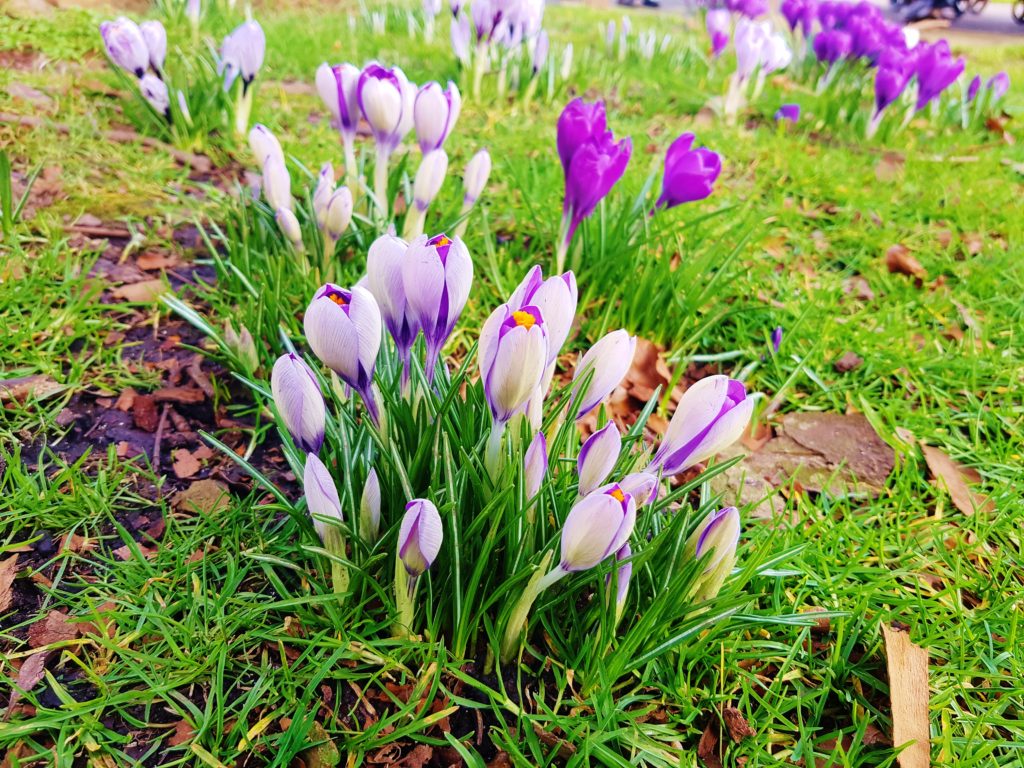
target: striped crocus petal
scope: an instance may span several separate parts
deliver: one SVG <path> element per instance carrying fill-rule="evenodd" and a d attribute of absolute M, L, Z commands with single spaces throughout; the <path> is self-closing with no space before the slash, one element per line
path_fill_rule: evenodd
<path fill-rule="evenodd" d="M 284 354 L 273 365 L 271 377 L 271 388 L 275 404 L 288 432 L 299 449 L 309 453 L 317 453 L 323 444 L 325 428 L 325 406 L 319 385 L 313 372 L 303 360 L 294 354 Z"/>
<path fill-rule="evenodd" d="M 417 499 L 408 503 L 400 526 L 398 555 L 410 576 L 417 577 L 429 569 L 439 552 L 443 539 L 443 525 L 437 509 L 433 503 L 424 499 Z"/>

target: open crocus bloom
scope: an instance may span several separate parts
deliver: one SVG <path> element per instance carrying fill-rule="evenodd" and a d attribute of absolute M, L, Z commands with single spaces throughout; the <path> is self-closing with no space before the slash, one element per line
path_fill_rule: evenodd
<path fill-rule="evenodd" d="M 709 149 L 702 147 L 691 149 L 695 138 L 693 133 L 684 133 L 673 142 L 666 154 L 662 192 L 655 205 L 659 207 L 671 208 L 681 204 L 702 200 L 710 196 L 722 168 L 720 156 Z"/>
<path fill-rule="evenodd" d="M 548 339 L 545 321 L 539 309 L 534 306 L 525 306 L 515 309 L 505 303 L 494 310 L 482 328 L 479 341 L 479 361 L 485 396 L 496 424 L 504 424 L 526 403 L 539 385 L 547 364 Z"/>

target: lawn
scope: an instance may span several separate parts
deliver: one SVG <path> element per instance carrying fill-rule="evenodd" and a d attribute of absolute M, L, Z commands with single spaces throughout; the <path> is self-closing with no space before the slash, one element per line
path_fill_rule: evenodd
<path fill-rule="evenodd" d="M 196 34 L 179 4 L 0 15 L 0 197 L 5 209 L 0 279 L 0 756 L 5 766 L 791 766 L 1024 765 L 1022 478 L 1024 434 L 1021 93 L 1024 46 L 953 47 L 967 71 L 937 102 L 902 119 L 895 102 L 870 140 L 873 69 L 845 60 L 832 70 L 799 55 L 730 115 L 727 98 L 736 55 L 709 56 L 702 13 L 627 12 L 561 4 L 545 9 L 549 54 L 532 86 L 526 49 L 480 79 L 452 53 L 447 6 L 429 37 L 421 6 L 343 4 L 259 4 L 252 10 L 267 39 L 250 115 L 281 141 L 302 250 L 279 225 L 256 151 L 230 128 L 233 105 L 206 51 L 244 20 L 243 10 L 208 4 Z M 374 139 L 361 128 L 354 142 L 357 181 L 346 175 L 342 144 L 313 82 L 318 64 L 376 60 L 401 67 L 412 82 L 458 82 L 463 108 L 447 141 L 448 177 L 424 215 L 427 235 L 463 229 L 473 285 L 435 370 L 417 341 L 405 387 L 401 355 L 386 335 L 371 387 L 327 365 L 310 319 L 323 281 L 351 288 L 367 273 L 367 252 L 393 219 L 400 234 L 417 202 L 419 152 L 412 134 L 391 158 L 386 223 L 373 203 Z M 633 139 L 627 171 L 579 228 L 565 258 L 579 291 L 540 423 L 497 416 L 494 391 L 477 381 L 489 341 L 479 331 L 535 264 L 554 275 L 564 228 L 556 124 L 568 101 L 603 99 L 613 136 Z M 623 485 L 652 462 L 684 394 L 718 373 L 743 382 L 753 417 L 743 436 L 655 481 L 661 494 L 636 504 L 632 537 L 566 576 L 568 512 L 586 504 L 581 441 L 614 423 L 613 477 Z M 173 134 L 107 59 L 97 26 L 121 13 L 166 23 L 169 69 L 191 106 L 188 126 L 172 94 Z M 669 144 L 687 130 L 722 159 L 710 197 L 652 213 Z M 310 449 L 271 390 L 275 360 L 293 351 L 308 363 L 327 402 L 326 427 Z M 576 423 L 565 407 L 602 376 L 577 357 L 619 328 L 639 340 L 597 407 Z M 354 214 L 326 257 L 313 206 L 317 172 L 326 161 L 353 190 Z M 693 550 L 703 524 L 728 505 L 738 507 L 739 544 L 721 569 L 724 585 L 707 593 L 712 553 Z M 421 531 L 409 556 L 406 503 L 421 497 L 439 510 L 440 552 Z M 478 203 L 467 213 L 460 180 L 471 157 L 486 147 L 493 166 Z M 1013 85 L 1000 103 L 964 101 L 968 81 L 1006 70 Z M 546 437 L 542 479 L 531 485 L 529 446 L 536 433 Z M 313 495 L 309 476 L 322 466 L 334 494 Z M 510 334 L 545 324 L 518 311 Z M 787 103 L 802 107 L 795 124 L 773 117 Z"/>

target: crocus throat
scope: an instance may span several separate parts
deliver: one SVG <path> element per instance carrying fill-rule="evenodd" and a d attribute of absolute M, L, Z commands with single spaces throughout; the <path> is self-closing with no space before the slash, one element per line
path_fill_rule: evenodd
<path fill-rule="evenodd" d="M 616 487 L 616 488 L 608 492 L 608 495 L 617 500 L 618 502 L 623 503 L 625 500 L 625 495 L 621 488 Z"/>
<path fill-rule="evenodd" d="M 350 296 L 337 289 L 327 289 L 324 296 L 337 305 L 344 308 L 350 303 Z"/>
<path fill-rule="evenodd" d="M 536 323 L 536 319 L 533 314 L 525 311 L 515 311 L 513 314 L 513 318 L 516 326 L 524 327 L 528 330 L 532 328 Z"/>
<path fill-rule="evenodd" d="M 452 242 L 445 234 L 439 234 L 428 240 L 427 245 L 435 247 L 439 257 L 442 261 L 442 263 L 446 262 L 449 250 L 451 246 Z"/>

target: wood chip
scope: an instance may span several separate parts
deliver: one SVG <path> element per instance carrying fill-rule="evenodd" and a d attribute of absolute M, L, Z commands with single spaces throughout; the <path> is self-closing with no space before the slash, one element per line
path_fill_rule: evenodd
<path fill-rule="evenodd" d="M 5 559 L 0 561 L 0 613 L 6 611 L 10 606 L 13 600 L 13 591 L 12 586 L 18 570 L 17 567 L 18 555 L 15 554 Z"/>
<path fill-rule="evenodd" d="M 930 768 L 929 686 L 928 677 L 928 652 L 911 642 L 907 632 L 883 624 L 882 629 L 887 659 L 893 727 L 893 746 L 902 750 L 897 758 L 900 768 Z"/>
<path fill-rule="evenodd" d="M 723 719 L 730 736 L 734 743 L 739 743 L 745 739 L 756 735 L 756 731 L 752 728 L 740 710 L 735 707 L 727 706 L 722 708 L 722 713 Z"/>
<path fill-rule="evenodd" d="M 972 515 L 978 510 L 991 511 L 994 507 L 993 502 L 985 496 L 972 490 L 967 483 L 981 483 L 981 477 L 975 470 L 968 468 L 951 458 L 940 449 L 922 443 L 921 448 L 931 475 L 937 486 L 945 489 L 950 496 L 958 510 L 967 515 Z"/>
<path fill-rule="evenodd" d="M 152 395 L 156 402 L 163 403 L 168 402 L 182 404 L 194 404 L 202 402 L 207 397 L 201 388 L 187 387 L 164 387 L 153 392 Z"/>

